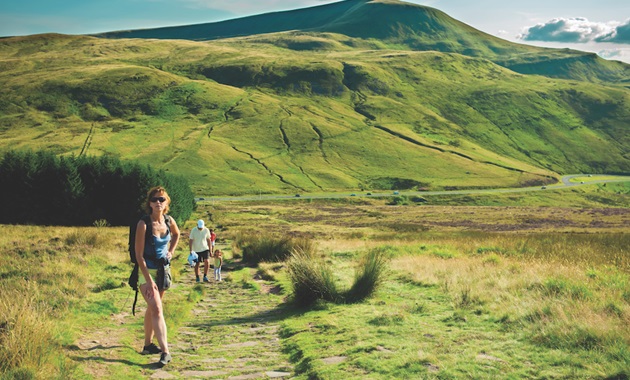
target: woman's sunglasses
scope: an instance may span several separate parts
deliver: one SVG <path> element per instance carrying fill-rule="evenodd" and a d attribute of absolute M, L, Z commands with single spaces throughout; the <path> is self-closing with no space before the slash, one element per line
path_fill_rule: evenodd
<path fill-rule="evenodd" d="M 163 203 L 167 200 L 166 199 L 165 197 L 153 197 L 149 199 L 151 200 L 149 201 L 154 202 L 158 202 Z"/>

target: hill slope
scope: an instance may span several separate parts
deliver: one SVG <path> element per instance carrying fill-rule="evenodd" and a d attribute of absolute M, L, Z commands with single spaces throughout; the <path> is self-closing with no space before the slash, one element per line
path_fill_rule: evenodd
<path fill-rule="evenodd" d="M 346 0 L 320 6 L 258 15 L 220 22 L 150 29 L 109 32 L 95 35 L 107 38 L 141 38 L 211 40 L 292 31 L 315 33 L 337 33 L 352 37 L 353 46 L 358 41 L 372 41 L 371 48 L 383 48 L 422 51 L 436 51 L 456 53 L 476 57 L 483 57 L 519 73 L 536 74 L 560 78 L 628 83 L 630 79 L 630 65 L 601 59 L 596 54 L 562 49 L 549 49 L 517 44 L 489 35 L 454 19 L 434 8 L 393 0 Z M 313 49 L 327 48 L 321 45 L 312 45 Z"/>
<path fill-rule="evenodd" d="M 145 162 L 189 176 L 196 192 L 208 194 L 231 194 L 371 189 L 517 186 L 550 182 L 555 173 L 580 172 L 630 172 L 628 123 L 630 116 L 630 91 L 620 87 L 520 75 L 482 59 L 436 52 L 348 49 L 318 51 L 289 49 L 248 38 L 204 42 L 127 39 L 117 40 L 50 35 L 0 40 L 0 84 L 7 90 L 0 95 L 0 149 L 21 148 L 49 149 L 62 154 L 109 154 Z M 291 44 L 312 41 L 334 47 L 351 38 L 335 34 L 293 34 L 270 36 Z"/>

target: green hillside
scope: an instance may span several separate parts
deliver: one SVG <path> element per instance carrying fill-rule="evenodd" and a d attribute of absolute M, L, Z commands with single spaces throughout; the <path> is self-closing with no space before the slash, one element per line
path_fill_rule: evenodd
<path fill-rule="evenodd" d="M 0 40 L 0 82 L 5 90 L 0 96 L 0 149 L 29 148 L 52 150 L 61 154 L 104 154 L 145 162 L 189 177 L 195 192 L 202 194 L 235 194 L 275 192 L 311 192 L 347 189 L 369 189 L 521 186 L 548 183 L 559 173 L 579 172 L 626 173 L 630 171 L 628 123 L 630 119 L 630 92 L 622 87 L 517 74 L 484 59 L 437 52 L 350 49 L 328 50 L 295 50 L 258 42 L 253 38 L 201 42 L 129 39 L 116 40 L 74 36 L 43 35 Z M 290 43 L 311 40 L 334 47 L 352 38 L 340 35 L 291 33 L 267 36 Z"/>
<path fill-rule="evenodd" d="M 439 10 L 398 1 L 349 0 L 316 7 L 267 14 L 209 24 L 109 33 L 100 37 L 132 37 L 136 39 L 109 39 L 47 35 L 2 40 L 0 45 L 1 83 L 12 90 L 0 96 L 3 149 L 22 147 L 44 148 L 63 154 L 108 154 L 149 163 L 190 176 L 197 191 L 207 193 L 307 192 L 352 189 L 479 187 L 537 185 L 549 182 L 558 174 L 573 172 L 628 173 L 630 165 L 628 150 L 629 91 L 621 85 L 627 81 L 628 65 L 605 61 L 591 54 L 565 50 L 528 47 L 492 37 L 451 18 Z"/>
<path fill-rule="evenodd" d="M 393 0 L 346 0 L 320 6 L 258 15 L 219 22 L 149 29 L 106 32 L 95 36 L 107 38 L 124 38 L 181 39 L 200 41 L 249 36 L 256 36 L 259 42 L 277 43 L 281 46 L 299 50 L 308 50 L 363 47 L 373 49 L 390 49 L 420 51 L 439 51 L 485 58 L 519 73 L 543 75 L 558 78 L 628 83 L 630 76 L 630 66 L 619 62 L 601 59 L 596 54 L 564 49 L 550 49 L 517 44 L 489 35 L 461 22 L 434 8 Z M 343 40 L 338 44 L 330 45 L 316 39 L 291 42 L 273 37 L 269 39 L 261 34 L 288 32 L 333 33 L 351 37 Z"/>

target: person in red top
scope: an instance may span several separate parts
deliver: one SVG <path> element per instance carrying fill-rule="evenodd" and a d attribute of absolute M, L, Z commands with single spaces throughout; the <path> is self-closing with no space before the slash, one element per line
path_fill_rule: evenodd
<path fill-rule="evenodd" d="M 216 233 L 215 233 L 213 228 L 210 229 L 210 233 L 211 247 L 210 252 L 214 252 L 216 237 Z"/>

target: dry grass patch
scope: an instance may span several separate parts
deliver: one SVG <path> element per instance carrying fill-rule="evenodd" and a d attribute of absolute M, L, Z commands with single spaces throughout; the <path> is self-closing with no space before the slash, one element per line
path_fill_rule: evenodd
<path fill-rule="evenodd" d="M 393 268 L 402 271 L 411 279 L 419 283 L 438 286 L 449 295 L 455 307 L 481 314 L 489 313 L 508 329 L 526 329 L 534 341 L 552 348 L 576 348 L 608 350 L 619 342 L 630 346 L 630 306 L 623 290 L 630 284 L 630 276 L 612 267 L 602 267 L 596 274 L 579 266 L 539 260 L 521 260 L 503 257 L 488 262 L 484 256 L 464 256 L 446 259 L 427 254 L 395 258 L 392 264 Z"/>
<path fill-rule="evenodd" d="M 84 228 L 21 226 L 5 225 L 0 240 L 0 262 L 11 263 L 0 267 L 0 373 L 7 373 L 10 378 L 68 378 L 71 370 L 62 353 L 61 347 L 73 333 L 74 324 L 63 323 L 70 311 L 81 306 L 90 291 L 95 291 L 112 281 L 106 269 L 108 265 L 117 265 L 128 257 L 122 249 L 121 235 L 125 233 L 123 228 L 88 227 Z M 116 281 L 113 286 L 121 286 Z"/>

